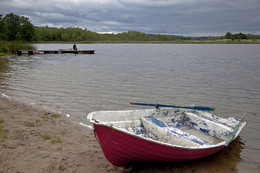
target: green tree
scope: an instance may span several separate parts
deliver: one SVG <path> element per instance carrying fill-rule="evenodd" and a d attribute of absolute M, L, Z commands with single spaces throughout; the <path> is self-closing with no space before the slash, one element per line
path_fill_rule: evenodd
<path fill-rule="evenodd" d="M 22 40 L 29 41 L 31 41 L 35 39 L 35 33 L 34 26 L 30 23 L 29 18 L 23 16 L 21 17 L 20 18 L 20 32 L 22 36 Z"/>
<path fill-rule="evenodd" d="M 63 34 L 62 32 L 61 39 L 63 41 L 69 41 L 69 36 L 65 31 Z"/>
<path fill-rule="evenodd" d="M 239 39 L 247 39 L 247 38 L 246 34 L 240 32 L 238 35 L 239 35 Z"/>
<path fill-rule="evenodd" d="M 0 31 L 0 39 L 12 41 L 17 40 L 31 41 L 35 38 L 35 34 L 34 27 L 30 22 L 28 18 L 23 16 L 16 15 L 12 13 L 8 13 L 10 14 L 6 14 L 2 19 L 2 15 L 1 14 Z"/>
<path fill-rule="evenodd" d="M 0 40 L 8 40 L 8 35 L 7 34 L 8 28 L 7 24 L 3 21 L 2 15 L 0 13 Z"/>
<path fill-rule="evenodd" d="M 233 37 L 232 33 L 228 32 L 225 34 L 225 39 L 232 39 Z"/>
<path fill-rule="evenodd" d="M 20 34 L 16 34 L 20 31 L 20 16 L 16 15 L 12 13 L 8 13 L 10 14 L 5 15 L 3 19 L 3 21 L 7 24 L 8 32 L 7 31 L 8 39 L 9 41 L 13 41 L 16 40 L 16 36 L 20 37 Z"/>

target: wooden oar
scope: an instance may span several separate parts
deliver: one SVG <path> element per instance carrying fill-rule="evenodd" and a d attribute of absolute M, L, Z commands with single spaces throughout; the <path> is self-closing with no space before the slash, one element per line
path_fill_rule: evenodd
<path fill-rule="evenodd" d="M 169 107 L 178 108 L 193 109 L 205 111 L 213 111 L 216 109 L 212 107 L 193 106 L 181 106 L 169 105 L 155 104 L 139 103 L 130 102 L 130 104 L 134 105 L 149 106 L 155 106 L 156 108 L 163 107 Z"/>

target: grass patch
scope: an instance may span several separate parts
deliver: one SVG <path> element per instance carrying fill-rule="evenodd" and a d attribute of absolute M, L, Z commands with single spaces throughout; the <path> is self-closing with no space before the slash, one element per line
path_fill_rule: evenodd
<path fill-rule="evenodd" d="M 3 130 L 1 125 L 0 128 L 0 138 L 2 136 Z"/>
<path fill-rule="evenodd" d="M 62 149 L 61 145 L 60 147 L 57 148 L 57 151 L 61 151 Z"/>
<path fill-rule="evenodd" d="M 58 143 L 62 143 L 63 142 L 61 138 L 58 136 L 52 136 L 47 132 L 46 132 L 42 135 L 40 135 L 42 139 L 43 138 L 45 140 L 50 140 L 51 139 L 50 143 L 51 142 L 53 144 Z"/>
<path fill-rule="evenodd" d="M 59 117 L 62 115 L 60 114 L 54 114 L 46 113 L 40 117 L 46 122 L 50 122 L 54 124 L 55 124 L 55 123 L 54 119 Z"/>
<path fill-rule="evenodd" d="M 49 118 L 47 114 L 45 114 L 41 116 L 42 119 L 47 122 L 49 121 Z"/>
<path fill-rule="evenodd" d="M 27 108 L 23 108 L 24 113 L 25 112 L 28 112 L 30 109 L 26 107 Z"/>
<path fill-rule="evenodd" d="M 52 119 L 53 118 L 57 118 L 61 116 L 61 114 L 51 114 Z"/>
<path fill-rule="evenodd" d="M 35 125 L 35 124 L 31 118 L 25 121 L 24 122 L 25 126 L 30 127 L 34 127 Z"/>
<path fill-rule="evenodd" d="M 18 130 L 15 130 L 13 133 L 16 138 L 22 138 L 23 136 L 22 131 Z"/>
<path fill-rule="evenodd" d="M 4 140 L 7 139 L 7 135 L 5 133 L 5 131 L 4 131 L 2 126 L 0 124 L 0 138 L 1 140 L 0 141 L 2 142 L 6 141 Z"/>
<path fill-rule="evenodd" d="M 48 140 L 52 138 L 46 131 L 43 135 L 40 136 L 45 140 Z"/>
<path fill-rule="evenodd" d="M 62 143 L 62 141 L 60 137 L 56 137 L 50 141 L 52 142 L 50 143 L 54 143 L 52 144 L 57 143 Z"/>
<path fill-rule="evenodd" d="M 14 115 L 10 115 L 11 120 L 12 119 L 15 119 L 15 116 Z"/>
<path fill-rule="evenodd" d="M 9 48 L 12 50 L 36 50 L 37 48 L 33 45 L 27 43 L 21 42 L 9 42 Z"/>
<path fill-rule="evenodd" d="M 48 121 L 54 119 L 52 118 L 57 118 L 61 116 L 61 114 L 51 114 L 50 117 L 48 115 L 50 114 L 48 113 L 45 114 L 40 117 L 45 121 L 48 122 Z"/>
<path fill-rule="evenodd" d="M 4 126 L 0 125 L 0 138 L 1 140 L 0 141 L 2 142 L 6 141 L 4 140 L 7 139 L 7 135 L 5 133 L 3 129 L 3 127 Z M 0 120 L 0 124 L 3 124 L 4 122 L 4 120 Z"/>

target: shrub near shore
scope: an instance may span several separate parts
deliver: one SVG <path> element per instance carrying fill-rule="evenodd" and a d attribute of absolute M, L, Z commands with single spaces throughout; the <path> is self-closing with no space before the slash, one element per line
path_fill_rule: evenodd
<path fill-rule="evenodd" d="M 12 54 L 12 51 L 15 50 L 35 50 L 38 49 L 34 46 L 29 44 L 24 43 L 14 42 L 0 41 L 0 56 L 4 56 Z"/>

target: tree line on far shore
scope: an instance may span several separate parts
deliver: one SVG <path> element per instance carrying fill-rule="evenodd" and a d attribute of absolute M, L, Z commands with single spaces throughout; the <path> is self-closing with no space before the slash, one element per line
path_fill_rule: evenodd
<path fill-rule="evenodd" d="M 35 26 L 31 23 L 27 17 L 17 15 L 10 13 L 4 16 L 0 14 L 0 40 L 11 41 L 25 41 L 27 42 L 36 41 L 85 41 L 89 42 L 102 41 L 118 41 L 122 42 L 135 41 L 166 41 L 191 40 L 212 40 L 229 39 L 233 40 L 240 39 L 238 40 L 255 39 L 260 39 L 260 35 L 244 34 L 245 33 L 233 34 L 228 32 L 223 36 L 196 37 L 187 37 L 176 35 L 154 34 L 148 34 L 141 32 L 136 31 L 132 31 L 124 32 L 116 34 L 101 34 L 85 29 L 77 27 L 61 28 L 41 27 Z"/>

